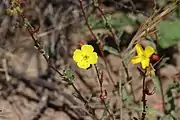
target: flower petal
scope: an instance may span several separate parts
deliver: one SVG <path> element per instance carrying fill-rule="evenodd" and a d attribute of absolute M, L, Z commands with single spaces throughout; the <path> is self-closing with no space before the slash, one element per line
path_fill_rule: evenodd
<path fill-rule="evenodd" d="M 142 60 L 142 58 L 138 56 L 136 56 L 131 59 L 132 64 L 137 64 L 141 62 Z"/>
<path fill-rule="evenodd" d="M 145 53 L 144 51 L 145 56 L 149 58 L 150 56 L 151 58 L 151 56 L 155 51 L 153 47 L 149 46 L 148 45 L 145 49 Z"/>
<path fill-rule="evenodd" d="M 93 52 L 94 50 L 93 46 L 89 45 L 83 45 L 81 48 L 82 51 L 88 54 L 89 53 Z"/>
<path fill-rule="evenodd" d="M 89 57 L 88 62 L 91 64 L 96 64 L 97 62 L 98 56 L 96 52 L 94 52 L 90 54 Z"/>
<path fill-rule="evenodd" d="M 76 49 L 73 54 L 73 60 L 76 62 L 78 62 L 82 60 L 83 58 L 83 53 L 80 49 Z"/>
<path fill-rule="evenodd" d="M 77 65 L 80 69 L 81 68 L 86 69 L 90 67 L 90 64 L 86 61 L 80 61 L 82 62 L 78 62 Z"/>
<path fill-rule="evenodd" d="M 141 45 L 140 44 L 136 44 L 135 49 L 136 47 L 137 55 L 140 56 L 144 54 L 144 51 Z"/>
<path fill-rule="evenodd" d="M 142 68 L 144 69 L 149 66 L 150 59 L 146 58 L 147 59 L 143 59 L 141 62 Z"/>

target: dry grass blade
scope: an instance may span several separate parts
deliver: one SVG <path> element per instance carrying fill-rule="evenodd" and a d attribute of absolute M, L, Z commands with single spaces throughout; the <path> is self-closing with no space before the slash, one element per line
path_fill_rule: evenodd
<path fill-rule="evenodd" d="M 135 43 L 137 43 L 142 40 L 149 35 L 155 32 L 156 32 L 156 27 L 159 22 L 160 22 L 166 17 L 174 10 L 178 7 L 179 3 L 179 0 L 176 0 L 178 1 L 169 4 L 159 9 L 151 16 L 141 25 L 136 34 L 131 41 L 131 42 L 126 50 L 124 57 L 125 56 L 128 54 L 130 54 L 134 52 L 134 48 L 133 50 L 132 48 Z"/>

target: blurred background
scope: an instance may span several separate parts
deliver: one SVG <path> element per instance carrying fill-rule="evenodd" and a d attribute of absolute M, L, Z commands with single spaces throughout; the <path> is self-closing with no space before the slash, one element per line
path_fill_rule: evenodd
<path fill-rule="evenodd" d="M 80 4 L 78 0 L 26 0 L 23 12 L 34 28 L 40 28 L 37 34 L 37 38 L 42 44 L 46 55 L 50 57 L 50 62 L 55 68 L 61 72 L 69 66 L 75 73 L 75 78 L 74 83 L 95 111 L 98 117 L 104 120 L 109 120 L 102 104 L 99 98 L 100 91 L 95 70 L 93 67 L 87 70 L 83 70 L 78 68 L 72 58 L 73 51 L 80 47 L 80 43 L 87 43 L 93 45 L 97 53 L 99 54 L 98 69 L 104 73 L 103 87 L 107 90 L 107 104 L 117 120 L 121 118 L 125 120 L 133 120 L 133 116 L 137 118 L 141 115 L 142 79 L 136 66 L 131 65 L 131 63 L 126 63 L 131 78 L 130 82 L 126 80 L 126 70 L 123 66 L 121 60 L 126 49 L 142 23 L 143 23 L 159 8 L 172 2 L 165 0 L 102 0 L 101 6 L 109 22 L 117 36 L 118 41 L 114 41 L 110 33 L 107 29 L 101 15 L 94 6 L 92 0 L 83 0 L 83 6 L 92 29 L 95 34 L 101 38 L 105 47 L 104 50 L 105 58 L 107 62 L 106 66 L 95 41 L 90 33 L 84 20 Z M 64 81 L 55 71 L 50 68 L 40 52 L 34 47 L 34 43 L 29 34 L 24 26 L 20 17 L 7 15 L 6 12 L 10 2 L 9 0 L 1 0 L 0 3 L 0 90 L 0 120 L 92 120 L 94 119 L 87 111 L 82 102 L 77 98 L 77 94 L 71 85 Z M 180 86 L 179 82 L 180 76 L 180 46 L 179 42 L 180 38 L 180 9 L 177 8 L 159 23 L 157 27 L 157 31 L 150 38 L 151 43 L 155 43 L 158 55 L 163 59 L 155 66 L 156 72 L 156 76 L 153 80 L 149 77 L 146 81 L 150 90 L 156 87 L 156 93 L 147 97 L 147 105 L 149 109 L 147 113 L 148 120 L 164 119 L 169 120 L 173 117 L 173 120 L 179 119 L 180 112 L 179 108 Z M 122 96 L 117 96 L 117 92 L 114 88 L 111 79 L 118 84 L 121 80 L 122 90 Z M 163 106 L 162 95 L 164 98 L 167 106 Z M 146 45 L 150 43 L 145 39 L 142 44 Z M 116 50 L 119 48 L 121 53 Z M 106 69 L 108 65 L 109 71 Z"/>

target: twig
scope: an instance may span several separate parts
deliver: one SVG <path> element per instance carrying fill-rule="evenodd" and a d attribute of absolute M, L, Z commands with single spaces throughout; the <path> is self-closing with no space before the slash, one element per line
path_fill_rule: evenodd
<path fill-rule="evenodd" d="M 118 90 L 119 94 L 120 99 L 121 97 L 120 106 L 120 120 L 122 120 L 123 116 L 122 118 L 123 110 L 123 102 L 122 89 L 122 81 L 123 80 L 119 79 L 119 92 Z"/>
<path fill-rule="evenodd" d="M 128 69 L 125 64 L 123 60 L 122 59 L 122 64 L 125 70 L 127 82 L 130 82 L 129 83 L 131 88 L 131 92 L 133 97 L 133 101 L 136 102 L 135 94 L 134 93 L 132 85 L 132 84 L 133 83 L 128 81 L 131 81 L 131 78 L 129 74 Z"/>
<path fill-rule="evenodd" d="M 41 98 L 37 106 L 37 107 L 34 112 L 27 117 L 26 120 L 34 120 L 40 115 L 42 111 L 47 105 L 48 96 L 47 93 L 49 91 L 45 90 L 45 92 L 43 96 Z"/>
<path fill-rule="evenodd" d="M 163 84 L 162 84 L 162 81 L 159 76 L 159 82 L 160 82 L 161 99 L 162 99 L 163 112 L 166 114 L 166 108 L 165 108 L 165 96 L 164 96 L 164 92 L 163 92 Z M 160 75 L 159 75 L 160 76 Z"/>
<path fill-rule="evenodd" d="M 82 0 L 79 0 L 80 5 L 83 15 L 84 18 L 87 26 L 89 30 L 93 36 L 95 40 L 99 40 L 98 39 L 92 30 L 88 21 L 88 17 L 87 19 L 83 5 Z"/>
<path fill-rule="evenodd" d="M 102 100 L 103 104 L 105 107 L 112 120 L 115 120 L 113 116 L 110 111 L 105 102 L 105 100 Z"/>
<path fill-rule="evenodd" d="M 114 32 L 113 31 L 113 30 L 106 17 L 103 11 L 100 7 L 99 5 L 97 8 L 101 14 L 101 15 L 105 21 L 106 22 L 106 26 L 109 31 L 112 35 L 114 40 L 116 40 L 116 36 Z"/>
<path fill-rule="evenodd" d="M 103 93 L 103 88 L 102 88 L 103 78 L 102 78 L 103 76 L 100 77 L 100 75 L 96 65 L 94 65 L 97 75 L 100 86 L 100 92 L 101 92 L 100 99 L 101 99 L 101 101 L 105 107 L 106 110 L 112 119 L 112 120 L 114 120 L 114 118 L 110 111 L 109 108 L 107 107 L 105 100 L 107 96 L 106 93 L 105 93 L 105 95 L 103 95 L 104 93 Z M 106 91 L 105 92 L 106 92 Z"/>
<path fill-rule="evenodd" d="M 5 77 L 8 82 L 10 79 L 10 77 L 8 73 L 7 62 L 7 60 L 5 59 L 2 60 L 3 66 L 3 68 L 5 73 Z"/>
<path fill-rule="evenodd" d="M 102 83 L 103 82 L 100 77 L 99 72 L 96 65 L 94 65 L 97 75 L 100 87 L 101 94 L 102 92 L 103 94 Z"/>
<path fill-rule="evenodd" d="M 84 103 L 85 104 L 89 103 L 88 102 L 88 101 L 84 99 L 84 98 L 81 94 L 80 92 L 72 82 L 71 86 L 72 85 L 74 89 L 78 94 L 80 98 Z"/>
<path fill-rule="evenodd" d="M 98 39 L 92 30 L 92 28 L 91 28 L 87 17 L 86 16 L 82 1 L 83 0 L 79 0 L 80 5 L 83 15 L 84 18 L 87 26 L 90 32 L 96 41 L 99 42 L 100 41 L 100 45 L 99 46 L 101 54 L 105 64 L 106 70 L 107 68 L 108 75 L 110 79 L 114 86 L 115 86 L 115 84 L 110 72 L 107 62 L 107 60 L 106 60 L 104 55 L 102 45 L 101 47 L 102 44 L 100 40 Z"/>
<path fill-rule="evenodd" d="M 143 110 L 141 120 L 145 120 L 146 116 L 146 106 L 147 108 L 146 104 L 147 100 L 146 99 L 146 90 L 147 90 L 145 81 L 146 75 L 146 69 L 145 72 L 143 74 L 143 91 L 142 89 L 143 96 L 142 96 Z"/>
<path fill-rule="evenodd" d="M 120 7 L 123 8 L 128 9 L 130 11 L 134 12 L 139 13 L 145 16 L 150 16 L 148 14 L 142 11 L 140 11 L 136 9 L 135 8 L 133 4 L 132 5 L 132 0 L 131 1 L 131 3 L 132 7 L 130 7 L 124 4 L 119 2 L 119 3 L 115 1 L 113 1 L 115 5 Z"/>
<path fill-rule="evenodd" d="M 49 59 L 49 56 L 46 56 L 45 52 L 41 44 L 34 36 L 34 29 L 28 21 L 28 19 L 26 22 L 26 19 L 22 13 L 21 15 L 20 15 L 23 20 L 24 23 L 27 24 L 27 28 L 28 32 L 33 40 L 34 41 L 34 45 L 43 56 L 47 63 L 48 63 L 49 67 L 50 67 L 56 72 L 63 78 L 64 78 L 64 75 L 55 68 L 51 63 Z M 96 120 L 97 118 L 94 111 L 92 107 L 87 104 L 88 102 L 84 99 L 79 91 L 73 83 L 70 84 L 72 85 L 74 89 L 80 97 L 81 99 L 84 103 L 86 107 L 86 109 L 87 107 L 89 111 L 90 109 L 90 112 L 94 117 Z"/>

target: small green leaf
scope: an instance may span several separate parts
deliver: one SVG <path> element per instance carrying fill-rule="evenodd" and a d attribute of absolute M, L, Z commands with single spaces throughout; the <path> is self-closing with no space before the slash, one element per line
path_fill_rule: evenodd
<path fill-rule="evenodd" d="M 107 14 L 105 15 L 108 21 L 107 21 L 109 25 L 115 29 L 116 30 L 126 25 L 132 25 L 136 24 L 134 20 L 130 19 L 127 15 L 120 13 L 115 13 L 115 15 L 111 14 Z M 97 17 L 91 16 L 89 16 L 89 21 L 92 21 L 90 22 L 91 24 L 91 28 L 94 29 L 102 28 L 106 28 L 106 23 L 107 25 L 106 21 L 100 18 L 101 19 L 97 19 Z"/>
<path fill-rule="evenodd" d="M 72 83 L 74 80 L 74 74 L 75 74 L 73 70 L 69 67 L 65 67 L 64 71 L 63 69 L 64 80 L 68 82 L 68 83 Z"/>
<path fill-rule="evenodd" d="M 109 51 L 107 52 L 111 53 L 115 55 L 119 55 L 118 50 L 112 47 L 106 45 L 103 47 L 104 51 Z"/>
<path fill-rule="evenodd" d="M 157 30 L 158 28 L 158 34 L 159 38 L 158 43 L 162 48 L 167 48 L 175 44 L 180 41 L 180 20 L 171 21 L 169 20 L 164 20 L 166 21 L 162 21 L 159 25 L 158 23 Z"/>
<path fill-rule="evenodd" d="M 131 103 L 132 103 L 132 99 L 130 95 L 128 94 L 126 90 L 122 89 L 122 99 L 126 105 L 127 105 Z"/>
<path fill-rule="evenodd" d="M 160 82 L 157 76 L 155 76 L 152 78 L 153 84 L 154 84 L 156 89 L 157 89 L 158 93 L 162 94 L 161 91 Z"/>

